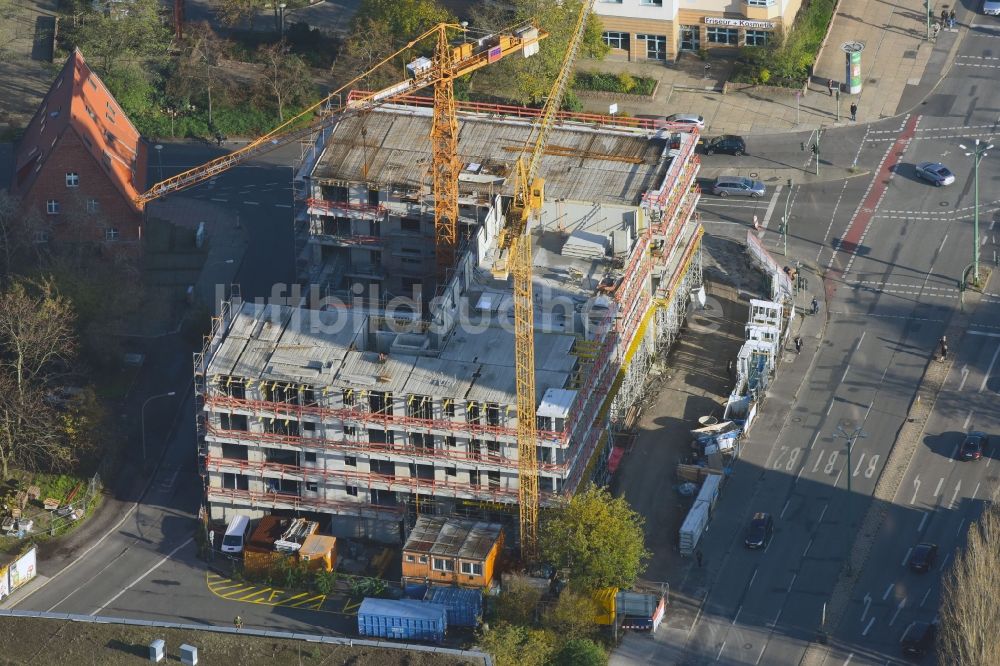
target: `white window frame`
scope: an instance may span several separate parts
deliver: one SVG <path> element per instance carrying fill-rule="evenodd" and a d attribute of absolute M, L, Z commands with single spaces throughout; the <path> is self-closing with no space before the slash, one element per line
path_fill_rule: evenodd
<path fill-rule="evenodd" d="M 454 573 L 454 560 L 434 557 L 432 560 L 432 570 L 448 573 Z"/>
<path fill-rule="evenodd" d="M 94 198 L 88 198 L 85 205 L 87 213 L 97 213 L 99 209 L 99 201 Z"/>
<path fill-rule="evenodd" d="M 624 50 L 629 50 L 630 36 L 629 32 L 611 31 L 604 31 L 602 34 L 602 39 L 606 45 L 613 49 Z"/>
<path fill-rule="evenodd" d="M 50 239 L 49 232 L 46 230 L 35 230 L 33 233 L 33 242 L 37 244 L 41 244 L 48 243 Z"/>
<path fill-rule="evenodd" d="M 639 34 L 635 39 L 645 41 L 646 59 L 657 61 L 665 61 L 667 57 L 667 39 L 665 35 Z M 662 52 L 658 48 L 652 52 L 658 55 L 650 58 L 650 44 L 662 45 Z"/>
<path fill-rule="evenodd" d="M 75 188 L 79 187 L 80 178 L 78 172 L 66 172 L 65 177 L 65 184 L 67 188 Z"/>
<path fill-rule="evenodd" d="M 725 46 L 737 46 L 739 43 L 739 29 L 726 27 L 714 26 L 709 26 L 706 30 L 706 43 L 711 44 Z M 720 41 L 717 39 L 713 39 L 713 36 L 721 36 L 726 35 L 726 41 Z M 732 41 L 728 40 L 732 37 Z"/>
<path fill-rule="evenodd" d="M 461 564 L 461 573 L 466 575 L 475 576 L 483 576 L 483 567 L 482 563 L 474 562 L 467 562 L 463 561 Z"/>
<path fill-rule="evenodd" d="M 60 208 L 59 201 L 55 199 L 51 199 L 46 201 L 46 209 L 48 215 L 56 215 L 60 213 Z"/>
<path fill-rule="evenodd" d="M 105 230 L 105 240 L 109 242 L 114 242 L 120 240 L 120 232 L 118 227 L 106 227 Z"/>

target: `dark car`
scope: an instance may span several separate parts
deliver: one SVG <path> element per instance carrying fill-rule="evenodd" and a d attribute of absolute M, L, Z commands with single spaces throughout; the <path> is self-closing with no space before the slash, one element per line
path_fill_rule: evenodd
<path fill-rule="evenodd" d="M 926 573 L 934 564 L 936 558 L 938 547 L 936 544 L 926 543 L 920 543 L 914 548 L 909 561 L 909 566 L 912 571 L 919 573 Z"/>
<path fill-rule="evenodd" d="M 738 156 L 746 154 L 746 145 L 745 141 L 742 137 L 733 135 L 725 135 L 713 139 L 705 145 L 704 151 L 708 156 L 717 153 L 726 153 Z"/>
<path fill-rule="evenodd" d="M 770 514 L 759 512 L 753 515 L 751 522 L 746 534 L 745 543 L 746 547 L 750 549 L 762 549 L 766 548 L 773 534 L 773 519 Z"/>
<path fill-rule="evenodd" d="M 982 432 L 969 432 L 966 436 L 959 450 L 959 457 L 963 460 L 979 460 L 983 455 L 989 443 L 988 436 Z"/>
<path fill-rule="evenodd" d="M 919 621 L 910 625 L 905 632 L 901 641 L 902 652 L 907 656 L 918 657 L 922 657 L 933 651 L 934 642 L 936 635 L 937 624 Z"/>

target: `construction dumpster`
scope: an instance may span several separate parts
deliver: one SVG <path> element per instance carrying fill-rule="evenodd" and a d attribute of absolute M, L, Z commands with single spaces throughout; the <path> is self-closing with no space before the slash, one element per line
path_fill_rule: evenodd
<path fill-rule="evenodd" d="M 406 599 L 394 600 L 365 598 L 358 609 L 358 627 L 360 635 L 403 640 L 416 640 L 442 642 L 447 628 L 447 611 L 444 606 L 424 601 Z"/>
<path fill-rule="evenodd" d="M 475 589 L 451 587 L 432 587 L 426 592 L 425 601 L 442 605 L 446 608 L 448 625 L 452 626 L 477 627 L 481 619 L 483 602 L 482 593 Z"/>

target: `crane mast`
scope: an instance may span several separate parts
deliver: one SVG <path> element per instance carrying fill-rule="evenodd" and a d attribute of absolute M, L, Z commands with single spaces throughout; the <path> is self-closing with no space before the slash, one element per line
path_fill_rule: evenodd
<path fill-rule="evenodd" d="M 538 482 L 537 434 L 532 277 L 532 255 L 531 240 L 528 228 L 530 219 L 538 214 L 544 201 L 544 179 L 537 174 L 578 54 L 594 0 L 584 0 L 560 69 L 535 128 L 534 142 L 529 135 L 517 161 L 514 197 L 507 216 L 507 221 L 498 238 L 498 265 L 494 265 L 494 273 L 506 273 L 508 268 L 514 279 L 515 336 L 519 471 L 519 510 L 522 561 L 531 562 L 537 554 L 539 497 Z M 504 263 L 503 251 L 508 255 Z"/>

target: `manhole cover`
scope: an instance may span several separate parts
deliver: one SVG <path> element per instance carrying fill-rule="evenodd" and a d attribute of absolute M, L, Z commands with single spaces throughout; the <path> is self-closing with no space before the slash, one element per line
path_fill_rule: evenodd
<path fill-rule="evenodd" d="M 950 206 L 950 202 L 948 201 L 940 201 L 939 204 L 939 206 L 944 207 L 948 207 Z"/>
<path fill-rule="evenodd" d="M 746 650 L 750 650 L 753 646 L 753 644 L 751 643 L 745 643 L 744 645 L 744 649 Z"/>
<path fill-rule="evenodd" d="M 803 418 L 799 417 L 795 417 L 791 420 L 793 420 L 793 422 L 801 422 Z"/>
<path fill-rule="evenodd" d="M 909 50 L 904 52 L 902 56 L 905 59 L 916 59 L 917 55 L 917 51 L 915 50 Z"/>

